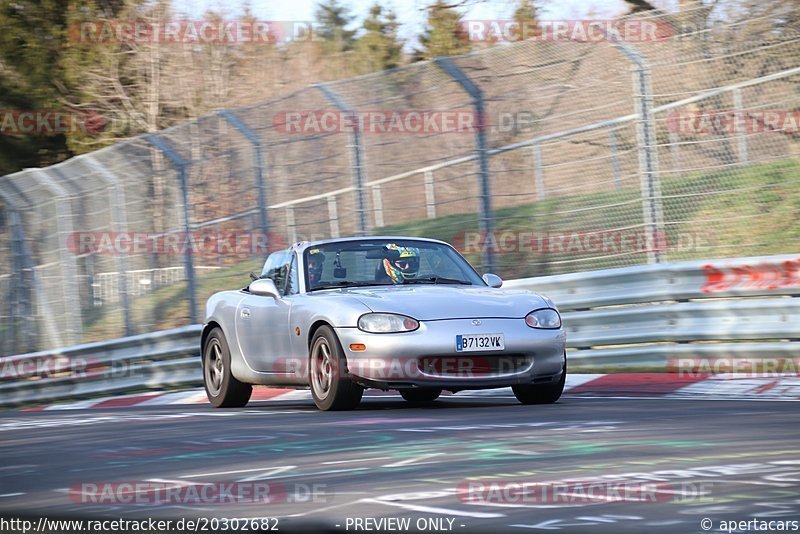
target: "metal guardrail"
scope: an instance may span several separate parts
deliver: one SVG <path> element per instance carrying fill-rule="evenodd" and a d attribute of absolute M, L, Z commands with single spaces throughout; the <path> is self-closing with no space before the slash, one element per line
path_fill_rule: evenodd
<path fill-rule="evenodd" d="M 797 357 L 800 351 L 800 254 L 733 259 L 678 262 L 508 281 L 503 287 L 525 288 L 547 295 L 559 306 L 566 327 L 571 369 L 668 367 L 678 360 L 687 358 L 776 359 Z"/>
<path fill-rule="evenodd" d="M 189 387 L 202 385 L 202 375 L 199 363 L 199 341 L 202 325 L 191 326 L 70 347 L 64 349 L 13 356 L 0 359 L 0 405 L 30 404 L 116 393 L 160 389 L 171 387 Z"/>
<path fill-rule="evenodd" d="M 680 358 L 792 358 L 800 354 L 800 254 L 726 260 L 692 261 L 506 281 L 504 287 L 530 289 L 549 296 L 560 307 L 567 332 L 571 371 L 598 367 L 628 369 L 652 366 L 666 369 Z M 200 324 L 186 327 L 44 352 L 0 358 L 0 405 L 19 405 L 176 386 L 193 387 L 202 383 L 199 355 Z"/>
<path fill-rule="evenodd" d="M 716 298 L 796 296 L 800 294 L 800 254 L 733 259 L 678 262 L 567 274 L 507 281 L 503 286 L 530 289 L 547 295 L 555 301 L 561 311 L 587 310 L 600 307 L 671 301 L 681 302 L 695 299 Z"/>

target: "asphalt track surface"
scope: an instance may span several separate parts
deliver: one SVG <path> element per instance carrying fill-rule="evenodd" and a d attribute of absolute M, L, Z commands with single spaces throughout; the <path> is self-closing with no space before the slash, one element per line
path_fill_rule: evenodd
<path fill-rule="evenodd" d="M 522 406 L 512 397 L 448 397 L 425 407 L 411 407 L 398 397 L 366 397 L 356 412 L 318 412 L 310 401 L 256 402 L 241 410 L 216 410 L 206 406 L 164 406 L 60 412 L 0 412 L 0 515 L 4 517 L 204 518 L 276 518 L 281 533 L 299 530 L 335 532 L 702 532 L 701 519 L 713 520 L 713 531 L 720 531 L 720 521 L 800 521 L 800 417 L 796 402 L 564 396 L 555 406 Z M 235 482 L 268 484 L 277 503 L 186 502 L 190 492 L 166 503 L 92 503 L 81 491 L 85 483 L 160 481 L 178 486 Z M 463 493 L 467 482 L 502 483 L 494 488 L 513 488 L 513 482 L 569 482 L 565 493 L 544 503 L 529 494 Z M 649 481 L 657 498 L 618 497 L 612 492 L 590 500 L 576 489 L 583 483 Z M 379 519 L 410 520 L 408 527 L 394 523 L 377 523 Z"/>

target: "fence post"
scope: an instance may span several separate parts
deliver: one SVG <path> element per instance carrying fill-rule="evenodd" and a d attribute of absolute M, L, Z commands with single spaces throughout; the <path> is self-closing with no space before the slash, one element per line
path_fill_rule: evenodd
<path fill-rule="evenodd" d="M 267 209 L 267 198 L 265 181 L 264 176 L 264 165 L 262 151 L 262 143 L 258 134 L 254 132 L 234 114 L 228 110 L 223 110 L 219 114 L 230 124 L 242 133 L 245 137 L 253 146 L 256 185 L 258 192 L 259 229 L 267 240 L 267 245 L 269 248 L 269 227 Z"/>
<path fill-rule="evenodd" d="M 680 138 L 676 132 L 670 131 L 668 135 L 669 139 L 671 153 L 672 157 L 673 171 L 677 171 L 678 175 L 682 173 L 682 167 L 680 151 Z"/>
<path fill-rule="evenodd" d="M 426 200 L 426 214 L 428 219 L 436 218 L 435 188 L 433 173 L 430 169 L 424 171 L 425 192 Z"/>
<path fill-rule="evenodd" d="M 732 90 L 733 96 L 734 118 L 734 124 L 737 134 L 737 147 L 740 163 L 746 164 L 749 160 L 748 151 L 747 135 L 744 125 L 745 112 L 742 98 L 741 89 L 736 88 Z"/>
<path fill-rule="evenodd" d="M 165 141 L 155 134 L 145 134 L 144 139 L 162 152 L 178 171 L 182 198 L 182 214 L 184 229 L 184 240 L 188 240 L 193 243 L 190 223 L 187 172 L 188 162 Z M 197 317 L 196 296 L 196 283 L 194 270 L 192 245 L 187 246 L 184 242 L 184 268 L 187 281 L 189 295 L 189 312 L 188 316 L 191 323 L 199 322 Z"/>
<path fill-rule="evenodd" d="M 329 219 L 331 231 L 331 237 L 336 238 L 340 237 L 339 221 L 337 204 L 336 197 L 333 195 L 327 197 L 327 202 L 329 215 Z"/>
<path fill-rule="evenodd" d="M 19 229 L 19 214 L 15 206 L 11 205 L 8 211 L 11 234 L 11 268 L 13 274 L 9 284 L 8 305 L 8 315 L 11 332 L 4 331 L 0 343 L 0 354 L 16 354 L 20 345 L 20 327 L 24 320 L 25 314 L 23 310 L 26 293 L 22 255 L 24 254 L 20 241 L 25 245 Z M 10 345 L 6 346 L 7 340 L 11 341 Z"/>
<path fill-rule="evenodd" d="M 31 327 L 33 323 L 32 289 L 31 284 L 33 276 L 33 261 L 25 240 L 25 233 L 21 215 L 19 211 L 20 206 L 0 188 L 0 196 L 9 208 L 9 224 L 11 231 L 11 248 L 12 270 L 11 293 L 8 304 L 9 308 L 9 319 L 12 323 L 13 338 L 11 347 L 1 344 L 3 353 L 12 353 L 29 352 L 35 349 L 33 343 L 34 337 Z M 26 272 L 30 272 L 30 276 L 26 276 Z"/>
<path fill-rule="evenodd" d="M 81 186 L 73 182 L 61 169 L 66 164 L 63 162 L 41 169 L 46 172 L 62 187 L 69 197 L 75 199 L 76 205 L 72 207 L 72 228 L 88 229 L 88 218 L 85 204 L 84 191 Z M 78 294 L 80 297 L 84 289 L 88 295 L 87 302 L 92 300 L 94 278 L 96 271 L 96 257 L 92 254 L 78 254 L 76 260 L 77 272 L 86 275 L 86 281 L 76 278 L 75 283 L 78 288 Z"/>
<path fill-rule="evenodd" d="M 83 162 L 111 186 L 109 191 L 112 220 L 112 231 L 123 233 L 128 232 L 127 217 L 127 212 L 124 189 L 113 174 L 90 154 L 76 157 Z M 129 294 L 127 270 L 127 262 L 124 254 L 118 252 L 116 259 L 119 276 L 118 293 L 122 305 L 126 336 L 134 335 Z"/>
<path fill-rule="evenodd" d="M 34 179 L 50 190 L 56 199 L 55 204 L 60 260 L 63 279 L 61 280 L 64 302 L 64 310 L 71 310 L 66 319 L 66 344 L 76 344 L 80 342 L 83 328 L 80 296 L 77 290 L 78 272 L 77 263 L 75 255 L 68 252 L 68 239 L 73 233 L 73 218 L 70 198 L 64 188 L 51 178 L 45 169 L 30 169 L 30 174 Z"/>
<path fill-rule="evenodd" d="M 29 308 L 27 317 L 35 317 L 44 318 L 52 315 L 50 304 L 37 273 L 36 267 L 31 249 L 27 245 L 24 227 L 24 221 L 20 215 L 18 222 L 18 240 L 21 246 L 20 250 L 23 254 L 23 268 L 30 273 L 30 284 L 27 284 L 28 278 L 23 279 L 28 290 L 27 294 L 29 298 L 28 303 Z M 0 195 L 13 205 L 27 209 L 34 209 L 35 205 L 7 175 L 2 185 L 9 190 L 17 197 L 25 201 L 24 205 L 14 202 L 13 198 L 7 195 L 2 195 L 2 188 L 0 188 Z M 55 347 L 63 346 L 59 330 L 53 327 L 52 323 L 48 321 L 37 322 L 39 332 L 45 332 L 50 346 Z M 34 339 L 31 330 L 32 321 L 24 321 L 24 332 L 29 342 Z M 41 344 L 33 344 L 37 350 L 42 348 Z M 34 314 L 34 308 L 38 311 Z"/>
<path fill-rule="evenodd" d="M 546 195 L 546 192 L 544 184 L 544 176 L 543 161 L 541 151 L 541 146 L 537 143 L 532 146 L 532 149 L 534 161 L 534 169 L 535 185 L 537 196 L 537 201 L 545 199 Z"/>
<path fill-rule="evenodd" d="M 380 227 L 384 226 L 383 206 L 382 201 L 382 194 L 380 185 L 372 185 L 373 199 L 374 217 L 374 221 L 375 227 Z"/>
<path fill-rule="evenodd" d="M 12 209 L 10 214 L 12 234 L 12 252 L 15 276 L 14 289 L 14 298 L 10 299 L 13 310 L 10 316 L 15 322 L 14 335 L 15 352 L 21 346 L 25 352 L 33 350 L 33 335 L 31 327 L 33 318 L 32 285 L 34 273 L 33 268 L 33 262 L 25 238 L 24 226 L 21 215 L 16 209 Z M 18 319 L 22 319 L 20 325 Z"/>
<path fill-rule="evenodd" d="M 286 205 L 286 222 L 289 233 L 290 241 L 293 243 L 298 241 L 297 236 L 296 225 L 295 220 L 294 209 L 293 205 Z"/>
<path fill-rule="evenodd" d="M 617 136 L 613 127 L 609 130 L 609 140 L 611 155 L 611 161 L 615 190 L 620 190 L 622 186 L 621 181 L 622 181 L 621 174 L 621 167 L 618 152 Z"/>
<path fill-rule="evenodd" d="M 368 227 L 364 186 L 365 181 L 362 157 L 363 149 L 360 130 L 358 126 L 358 118 L 355 114 L 341 99 L 338 95 L 325 84 L 316 84 L 313 86 L 320 90 L 327 99 L 342 112 L 352 115 L 353 131 L 352 135 L 353 179 L 356 192 L 356 204 L 357 220 L 356 235 L 366 235 L 368 232 Z"/>
<path fill-rule="evenodd" d="M 493 215 L 491 205 L 491 194 L 488 146 L 486 136 L 486 128 L 487 124 L 483 94 L 479 87 L 448 57 L 437 57 L 433 61 L 441 68 L 465 90 L 472 99 L 473 104 L 478 120 L 478 127 L 476 131 L 476 150 L 480 167 L 479 179 L 481 203 L 480 208 L 480 229 L 488 239 L 493 233 Z M 494 247 L 489 246 L 484 248 L 482 260 L 484 270 L 494 271 L 495 265 L 495 252 Z M 491 238 L 489 242 L 495 242 Z"/>
<path fill-rule="evenodd" d="M 657 247 L 665 241 L 662 198 L 658 170 L 657 147 L 653 109 L 650 69 L 644 57 L 629 44 L 622 41 L 613 33 L 606 33 L 609 39 L 625 56 L 634 65 L 633 88 L 636 112 L 639 118 L 637 122 L 637 138 L 644 221 L 649 233 L 647 237 L 648 249 L 648 263 L 661 263 L 664 259 L 663 252 Z"/>

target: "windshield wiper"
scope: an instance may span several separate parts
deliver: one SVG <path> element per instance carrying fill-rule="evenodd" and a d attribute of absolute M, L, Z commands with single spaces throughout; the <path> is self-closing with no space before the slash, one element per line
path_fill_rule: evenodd
<path fill-rule="evenodd" d="M 345 288 L 352 287 L 361 287 L 378 286 L 391 285 L 377 282 L 358 281 L 337 281 L 318 286 L 311 288 L 311 291 L 327 289 Z"/>
<path fill-rule="evenodd" d="M 469 285 L 473 285 L 471 282 L 463 280 L 447 278 L 445 277 L 432 276 L 430 277 L 411 279 L 406 279 L 403 284 L 413 284 L 417 283 L 422 284 L 450 284 Z"/>

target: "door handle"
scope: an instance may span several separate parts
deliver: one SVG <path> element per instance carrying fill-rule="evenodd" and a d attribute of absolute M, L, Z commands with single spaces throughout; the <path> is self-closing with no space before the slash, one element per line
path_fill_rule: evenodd
<path fill-rule="evenodd" d="M 250 318 L 251 314 L 251 312 L 249 308 L 242 308 L 240 312 L 240 316 L 244 319 L 246 319 Z"/>

